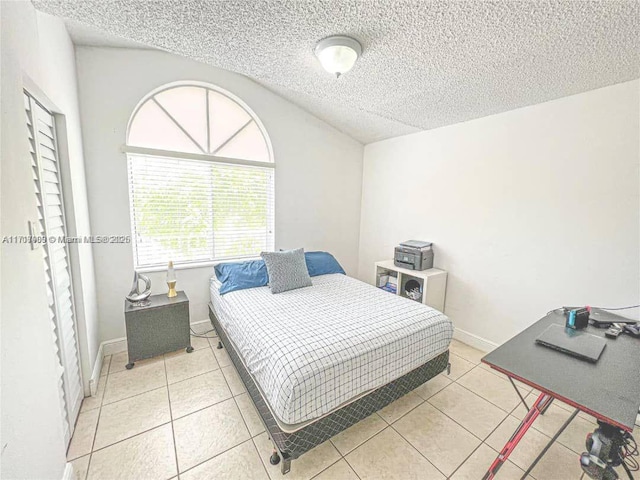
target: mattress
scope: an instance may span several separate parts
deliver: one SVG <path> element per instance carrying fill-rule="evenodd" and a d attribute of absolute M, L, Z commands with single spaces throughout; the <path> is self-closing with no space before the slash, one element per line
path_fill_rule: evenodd
<path fill-rule="evenodd" d="M 273 295 L 267 286 L 231 292 L 222 296 L 217 292 L 221 284 L 214 276 L 211 280 L 211 301 L 214 312 L 248 371 L 255 380 L 276 419 L 284 426 L 294 426 L 320 417 L 364 394 L 395 380 L 447 350 L 453 334 L 453 325 L 444 314 L 427 306 L 389 293 L 345 275 L 332 274 L 312 277 L 313 286 Z"/>

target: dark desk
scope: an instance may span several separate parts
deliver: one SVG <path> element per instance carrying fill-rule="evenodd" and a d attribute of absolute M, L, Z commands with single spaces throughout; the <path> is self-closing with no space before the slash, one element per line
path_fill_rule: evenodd
<path fill-rule="evenodd" d="M 593 364 L 535 343 L 535 339 L 552 323 L 565 325 L 564 314 L 554 312 L 543 318 L 483 358 L 482 362 L 507 375 L 543 392 L 509 442 L 492 467 L 499 464 L 495 470 L 488 472 L 485 478 L 492 478 L 538 415 L 544 412 L 554 398 L 575 407 L 573 414 L 529 469 L 529 472 L 545 452 L 579 411 L 584 411 L 598 419 L 627 431 L 632 431 L 640 405 L 640 340 L 622 334 L 616 339 L 607 339 L 607 345 L 597 363 Z M 585 330 L 589 333 L 604 337 L 604 330 L 590 326 Z"/>

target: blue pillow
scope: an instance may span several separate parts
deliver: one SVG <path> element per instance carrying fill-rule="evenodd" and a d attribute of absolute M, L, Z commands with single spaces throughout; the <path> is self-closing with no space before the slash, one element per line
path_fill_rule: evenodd
<path fill-rule="evenodd" d="M 326 252 L 319 251 L 315 252 L 305 252 L 305 258 L 309 275 L 312 277 L 321 275 L 338 273 L 341 274 L 345 274 L 344 270 L 333 256 Z"/>
<path fill-rule="evenodd" d="M 264 286 L 268 285 L 268 274 L 264 260 L 253 260 L 249 261 L 222 263 L 215 266 L 215 270 L 216 276 L 222 285 L 219 290 L 220 295 L 238 290 Z"/>

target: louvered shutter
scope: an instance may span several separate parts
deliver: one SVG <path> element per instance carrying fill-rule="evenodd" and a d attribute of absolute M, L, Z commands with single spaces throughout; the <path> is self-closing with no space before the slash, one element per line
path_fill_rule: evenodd
<path fill-rule="evenodd" d="M 57 241 L 44 243 L 42 250 L 49 308 L 49 317 L 57 363 L 58 382 L 64 433 L 66 442 L 70 441 L 83 397 L 83 392 L 78 352 L 68 247 L 66 243 L 60 240 L 66 236 L 63 199 L 57 149 L 54 118 L 52 114 L 40 105 L 32 96 L 25 92 L 24 97 L 34 183 L 39 220 L 38 225 L 39 232 L 33 232 L 48 238 L 53 237 Z"/>

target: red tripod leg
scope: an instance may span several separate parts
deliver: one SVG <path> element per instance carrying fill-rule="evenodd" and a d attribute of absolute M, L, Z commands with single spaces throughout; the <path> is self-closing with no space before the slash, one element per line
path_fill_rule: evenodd
<path fill-rule="evenodd" d="M 551 402 L 553 397 L 545 393 L 541 393 L 531 408 L 518 427 L 489 468 L 482 480 L 492 480 L 503 464 L 508 458 L 538 416 Z"/>

